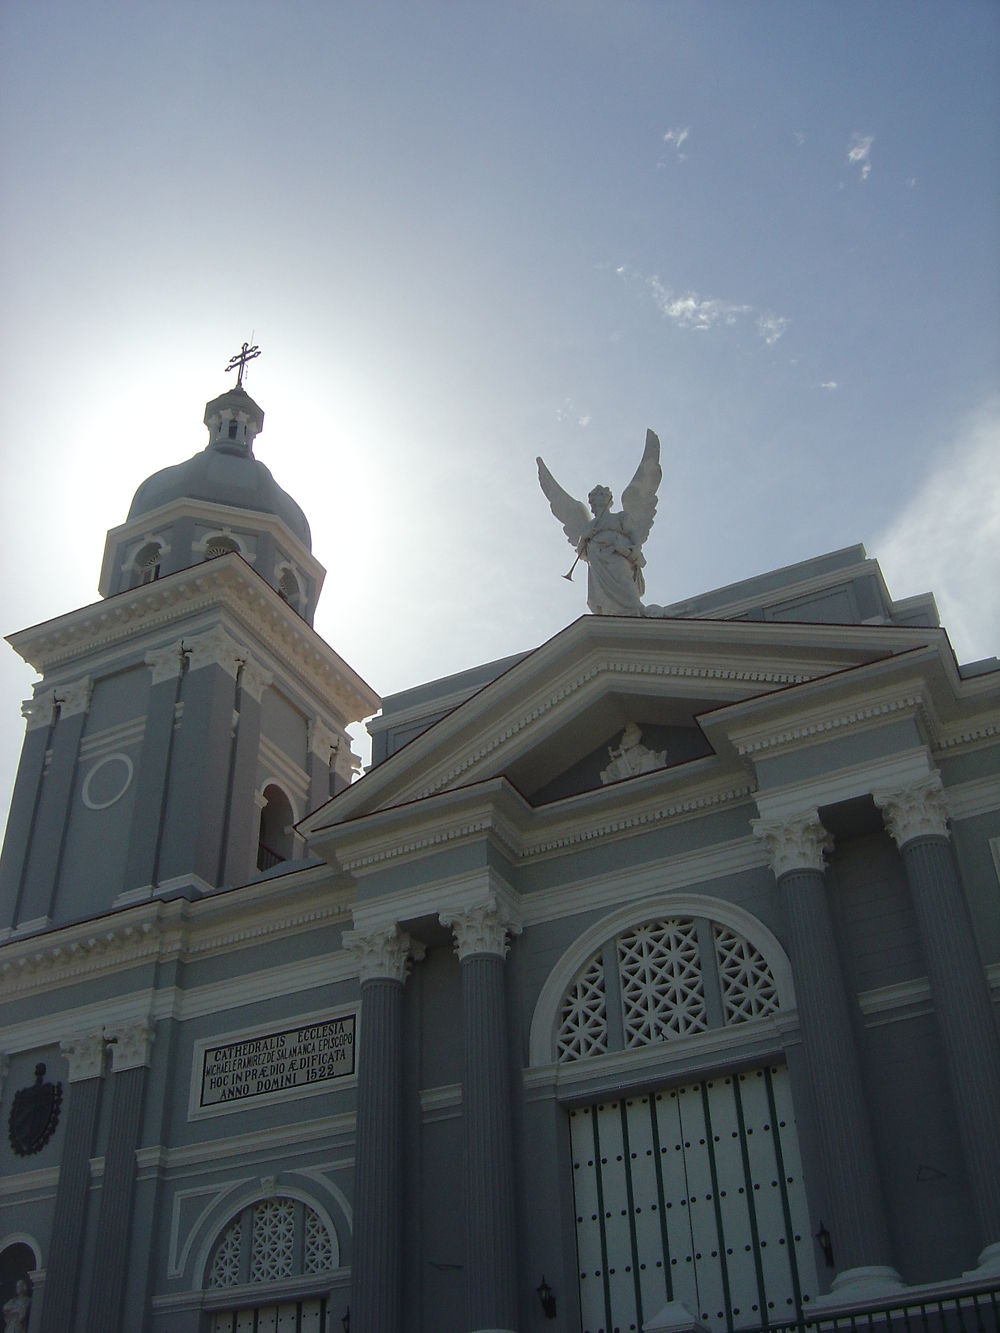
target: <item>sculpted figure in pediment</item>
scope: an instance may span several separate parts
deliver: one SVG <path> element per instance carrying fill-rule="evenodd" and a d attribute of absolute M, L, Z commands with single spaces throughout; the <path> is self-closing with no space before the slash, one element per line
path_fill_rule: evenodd
<path fill-rule="evenodd" d="M 654 752 L 641 743 L 641 730 L 633 720 L 626 724 L 618 745 L 612 745 L 607 748 L 612 762 L 599 774 L 603 785 L 666 767 L 666 750 Z"/>
<path fill-rule="evenodd" d="M 612 511 L 613 495 L 605 485 L 596 486 L 588 497 L 591 514 L 583 503 L 570 496 L 555 480 L 539 456 L 537 460 L 540 485 L 556 518 L 562 523 L 567 537 L 577 553 L 577 560 L 588 564 L 588 606 L 594 614 L 636 615 L 648 614 L 641 600 L 645 591 L 643 546 L 651 529 L 657 506 L 657 489 L 662 476 L 659 458 L 659 439 L 652 430 L 647 430 L 644 452 L 633 479 L 622 494 L 622 511 Z M 573 568 L 565 577 L 572 578 Z"/>

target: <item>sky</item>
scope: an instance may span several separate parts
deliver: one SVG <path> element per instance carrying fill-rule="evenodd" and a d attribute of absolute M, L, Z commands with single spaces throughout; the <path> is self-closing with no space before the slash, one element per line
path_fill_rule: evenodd
<path fill-rule="evenodd" d="M 222 369 L 246 339 L 262 348 L 245 382 L 267 418 L 254 451 L 309 515 L 315 554 L 329 571 L 315 627 L 381 695 L 541 643 L 586 610 L 586 576 L 562 580 L 573 554 L 537 485 L 535 455 L 580 499 L 599 481 L 620 495 L 640 459 L 647 426 L 661 437 L 664 477 L 646 556 L 647 600 L 663 604 L 860 541 L 878 558 L 895 598 L 932 590 L 961 661 L 1000 653 L 1000 7 L 993 0 L 811 3 L 466 0 L 462 3 L 174 0 L 169 5 L 7 0 L 0 9 L 0 405 L 2 629 L 6 634 L 95 601 L 106 530 L 122 522 L 143 478 L 204 448 L 203 405 L 233 381 Z M 0 646 L 0 808 L 6 810 L 23 733 L 19 707 L 37 677 L 5 644 Z"/>

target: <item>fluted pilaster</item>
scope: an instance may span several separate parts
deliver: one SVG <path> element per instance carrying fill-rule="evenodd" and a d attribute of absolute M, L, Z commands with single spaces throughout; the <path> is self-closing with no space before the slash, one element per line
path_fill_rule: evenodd
<path fill-rule="evenodd" d="M 461 960 L 464 1028 L 463 1111 L 466 1190 L 466 1293 L 468 1325 L 472 1329 L 516 1329 L 517 1323 L 516 1242 L 513 1145 L 505 997 L 505 963 L 509 934 L 519 929 L 493 897 L 486 902 L 440 918 L 455 931 L 456 950 Z"/>
<path fill-rule="evenodd" d="M 840 966 L 827 897 L 822 857 L 833 843 L 814 811 L 805 816 L 779 823 L 758 822 L 753 829 L 768 845 L 786 913 L 802 1040 L 813 1093 L 817 1130 L 827 1177 L 829 1216 L 824 1218 L 829 1227 L 838 1270 L 882 1270 L 889 1283 L 897 1279 L 890 1267 L 891 1252 L 873 1137 L 853 1031 L 849 1001 Z"/>
<path fill-rule="evenodd" d="M 940 780 L 935 773 L 926 782 L 899 792 L 876 792 L 876 802 L 882 810 L 888 830 L 899 845 L 924 951 L 963 1150 L 984 1248 L 1000 1243 L 1000 1041 L 992 1009 L 990 993 L 948 834 Z"/>
<path fill-rule="evenodd" d="M 41 1333 L 61 1333 L 74 1328 L 90 1176 L 89 1167 L 97 1121 L 103 1072 L 103 1036 L 96 1034 L 63 1043 L 62 1052 L 68 1061 L 70 1086 L 66 1124 L 54 1209 L 56 1224 L 53 1228 L 46 1270 L 46 1293 L 40 1326 Z"/>
<path fill-rule="evenodd" d="M 109 1031 L 113 1064 L 111 1121 L 96 1233 L 95 1276 L 90 1295 L 90 1309 L 87 1327 L 90 1333 L 119 1333 L 128 1271 L 129 1246 L 136 1171 L 136 1152 L 140 1141 L 142 1111 L 151 1033 L 148 1024 L 140 1023 Z"/>
<path fill-rule="evenodd" d="M 366 1333 L 398 1333 L 402 1326 L 402 1011 L 404 983 L 413 946 L 408 936 L 393 926 L 369 932 L 355 931 L 345 934 L 345 945 L 358 959 L 361 978 L 361 1048 L 358 1061 L 358 1106 L 355 1157 L 354 1224 L 351 1303 L 352 1325 Z"/>

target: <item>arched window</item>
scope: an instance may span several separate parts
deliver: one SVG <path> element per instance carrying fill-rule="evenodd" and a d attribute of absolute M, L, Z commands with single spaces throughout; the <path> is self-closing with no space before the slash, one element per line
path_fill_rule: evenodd
<path fill-rule="evenodd" d="M 159 577 L 162 548 L 158 542 L 149 542 L 139 550 L 134 559 L 131 586 L 135 587 L 153 582 Z"/>
<path fill-rule="evenodd" d="M 205 561 L 211 560 L 232 552 L 240 553 L 240 547 L 234 539 L 226 535 L 219 534 L 208 539 L 205 546 Z"/>
<path fill-rule="evenodd" d="M 296 607 L 299 594 L 299 587 L 297 579 L 291 569 L 285 567 L 281 572 L 279 579 L 279 593 L 283 599 Z"/>
<path fill-rule="evenodd" d="M 10 1301 L 28 1302 L 27 1308 L 30 1316 L 30 1304 L 33 1288 L 30 1274 L 40 1267 L 38 1256 L 32 1246 L 23 1240 L 17 1240 L 0 1250 L 0 1310 Z M 29 1322 L 26 1317 L 25 1327 Z"/>
<path fill-rule="evenodd" d="M 292 856 L 294 844 L 294 834 L 292 828 L 294 821 L 294 813 L 288 797 L 276 784 L 270 784 L 263 791 L 265 802 L 261 812 L 257 865 L 258 870 L 266 870 Z"/>
<path fill-rule="evenodd" d="M 228 426 L 228 439 L 233 440 L 237 439 L 238 425 L 238 421 L 234 418 L 229 421 Z"/>
<path fill-rule="evenodd" d="M 209 1293 L 229 1291 L 241 1308 L 213 1309 L 211 1333 L 240 1333 L 245 1329 L 294 1330 L 298 1333 L 326 1333 L 328 1276 L 339 1266 L 339 1248 L 335 1232 L 312 1206 L 299 1199 L 279 1194 L 249 1204 L 227 1222 L 211 1251 L 204 1280 Z"/>
<path fill-rule="evenodd" d="M 690 916 L 663 916 L 622 930 L 588 958 L 564 993 L 559 1009 L 555 1043 L 557 1060 L 564 1063 L 611 1050 L 625 1050 L 681 1038 L 711 1029 L 730 1026 L 773 1013 L 779 1008 L 778 988 L 771 968 L 759 948 L 729 926 L 709 919 Z"/>

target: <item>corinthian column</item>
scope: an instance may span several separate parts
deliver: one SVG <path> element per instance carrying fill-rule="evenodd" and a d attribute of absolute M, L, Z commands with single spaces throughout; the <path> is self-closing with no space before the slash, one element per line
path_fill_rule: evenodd
<path fill-rule="evenodd" d="M 941 776 L 935 772 L 908 788 L 874 792 L 874 799 L 901 854 L 922 942 L 958 1125 L 984 1250 L 980 1256 L 981 1267 L 1000 1272 L 1000 1042 L 987 981 L 950 842 Z"/>
<path fill-rule="evenodd" d="M 513 1330 L 518 1326 L 513 1152 L 505 1000 L 504 969 L 510 934 L 521 931 L 493 897 L 469 909 L 440 915 L 441 923 L 452 928 L 461 965 L 464 1021 L 463 1116 L 465 1152 L 467 1250 L 466 1255 L 466 1292 L 468 1327 L 473 1330 Z"/>
<path fill-rule="evenodd" d="M 46 1298 L 40 1326 L 42 1333 L 59 1333 L 76 1327 L 76 1300 L 79 1283 L 90 1176 L 89 1161 L 93 1148 L 104 1068 L 104 1039 L 101 1032 L 63 1041 L 60 1050 L 67 1061 L 70 1090 L 66 1129 L 55 1200 L 53 1228 L 46 1274 Z"/>
<path fill-rule="evenodd" d="M 394 924 L 367 932 L 357 930 L 344 933 L 344 946 L 358 961 L 361 984 L 361 1045 L 358 1062 L 358 1103 L 355 1154 L 354 1223 L 351 1302 L 353 1323 L 365 1333 L 399 1333 L 402 1325 L 402 997 L 410 957 L 422 957 L 424 949 Z"/>
<path fill-rule="evenodd" d="M 139 1145 L 144 1091 L 153 1035 L 152 1025 L 144 1020 L 105 1028 L 112 1060 L 112 1096 L 111 1121 L 96 1231 L 95 1274 L 90 1299 L 89 1333 L 117 1333 L 121 1326 L 128 1273 L 129 1248 L 136 1173 L 136 1151 Z"/>
<path fill-rule="evenodd" d="M 823 856 L 832 848 L 832 837 L 821 825 L 817 811 L 783 821 L 756 821 L 752 828 L 767 846 L 785 908 L 802 1040 L 813 1096 L 817 1128 L 827 1178 L 828 1222 L 838 1273 L 832 1288 L 837 1298 L 886 1294 L 901 1288 L 900 1278 L 891 1264 L 891 1252 L 874 1145 L 852 1025 L 850 1006 L 839 962 L 826 891 Z"/>

